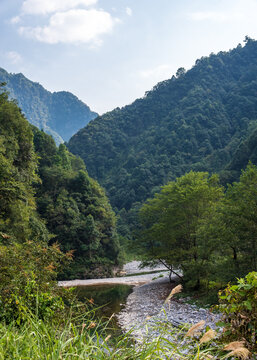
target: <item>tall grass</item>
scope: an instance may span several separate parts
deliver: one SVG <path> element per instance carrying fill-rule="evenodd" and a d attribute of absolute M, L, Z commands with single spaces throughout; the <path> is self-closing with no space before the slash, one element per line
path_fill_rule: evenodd
<path fill-rule="evenodd" d="M 104 323 L 95 316 L 95 308 L 81 306 L 85 314 L 75 316 L 72 312 L 64 318 L 43 321 L 34 314 L 27 312 L 25 321 L 19 327 L 16 321 L 8 325 L 0 322 L 0 360 L 62 360 L 66 359 L 101 360 L 111 359 L 124 360 L 155 360 L 159 359 L 172 360 L 198 360 L 257 359 L 256 354 L 251 354 L 245 347 L 245 341 L 237 341 L 227 344 L 221 342 L 219 332 L 204 327 L 206 322 L 202 321 L 191 326 L 185 325 L 176 329 L 168 320 L 164 308 L 162 309 L 164 317 L 146 318 L 145 323 L 137 328 L 131 329 L 127 334 L 119 335 L 113 331 L 111 324 L 111 318 Z M 171 300 L 174 295 L 182 291 L 181 284 L 174 288 L 166 299 L 165 304 Z M 76 308 L 75 314 L 81 314 Z"/>
<path fill-rule="evenodd" d="M 102 359 L 132 360 L 161 359 L 181 360 L 220 359 L 232 358 L 235 359 L 246 359 L 250 356 L 243 348 L 242 344 L 231 352 L 232 355 L 228 357 L 228 351 L 222 350 L 222 347 L 214 340 L 214 336 L 206 336 L 207 341 L 201 343 L 202 334 L 196 338 L 186 337 L 185 334 L 191 330 L 187 328 L 175 329 L 170 323 L 163 321 L 155 324 L 155 329 L 150 329 L 145 325 L 145 335 L 142 341 L 138 342 L 134 341 L 130 333 L 120 336 L 111 336 L 110 322 L 104 323 L 98 322 L 88 314 L 86 317 L 73 321 L 69 318 L 66 322 L 54 323 L 46 322 L 39 320 L 34 316 L 29 315 L 26 323 L 19 327 L 13 323 L 9 325 L 0 324 L 0 360 L 48 360 L 81 359 L 85 360 Z M 153 331 L 159 335 L 152 337 Z"/>

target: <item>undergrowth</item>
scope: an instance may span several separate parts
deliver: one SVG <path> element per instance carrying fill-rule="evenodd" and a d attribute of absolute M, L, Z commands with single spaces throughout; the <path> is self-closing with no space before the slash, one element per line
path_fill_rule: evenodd
<path fill-rule="evenodd" d="M 186 332 L 187 328 L 175 329 L 171 324 L 163 322 L 157 323 L 155 329 L 160 334 L 152 339 L 150 332 L 147 337 L 148 330 L 146 325 L 146 335 L 143 341 L 133 342 L 131 332 L 113 339 L 110 334 L 110 330 L 108 322 L 104 324 L 93 322 L 88 313 L 86 318 L 81 318 L 81 322 L 68 320 L 65 325 L 66 326 L 54 324 L 40 320 L 33 316 L 28 315 L 28 321 L 21 328 L 14 323 L 8 325 L 0 324 L 0 360 L 16 360 L 20 359 L 25 360 L 54 360 L 67 359 L 71 360 L 76 359 L 90 360 L 96 359 L 139 360 L 160 359 L 183 360 L 218 359 L 222 360 L 228 358 L 228 351 L 222 350 L 218 340 L 215 340 L 213 336 L 209 338 L 205 342 L 201 342 L 202 334 L 192 334 L 198 337 L 189 336 L 190 329 Z M 237 357 L 243 359 L 245 359 L 249 357 Z"/>

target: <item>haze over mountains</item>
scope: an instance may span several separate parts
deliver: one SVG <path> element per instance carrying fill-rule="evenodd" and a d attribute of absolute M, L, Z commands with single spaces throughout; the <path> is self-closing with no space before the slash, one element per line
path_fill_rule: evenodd
<path fill-rule="evenodd" d="M 0 82 L 5 81 L 12 97 L 17 99 L 20 107 L 30 122 L 53 136 L 57 142 L 66 141 L 74 134 L 67 145 L 71 152 L 83 158 L 90 176 L 97 179 L 106 190 L 112 205 L 126 223 L 133 223 L 135 212 L 147 198 L 152 196 L 161 186 L 191 170 L 200 171 L 218 172 L 224 184 L 237 179 L 242 168 L 250 161 L 257 164 L 257 41 L 246 37 L 244 46 L 240 45 L 228 52 L 222 52 L 198 59 L 194 67 L 187 72 L 181 67 L 171 79 L 158 84 L 142 98 L 123 108 L 118 108 L 99 117 L 75 96 L 67 92 L 50 93 L 39 84 L 26 79 L 22 74 L 9 74 L 0 68 Z"/>
<path fill-rule="evenodd" d="M 240 156 L 244 155 L 243 165 L 250 159 L 257 159 L 252 153 L 256 146 L 250 141 L 257 126 L 257 42 L 247 37 L 244 44 L 228 52 L 222 52 L 199 59 L 191 70 L 179 69 L 175 77 L 158 84 L 142 98 L 123 108 L 118 108 L 97 118 L 72 137 L 68 144 L 69 150 L 83 158 L 90 175 L 98 180 L 105 188 L 113 206 L 128 219 L 128 212 L 136 208 L 168 181 L 173 179 L 191 170 L 217 172 L 221 173 L 224 183 L 236 178 L 240 170 L 239 166 L 233 165 Z M 247 148 L 251 143 L 251 148 L 241 154 L 242 144 Z"/>
<path fill-rule="evenodd" d="M 98 114 L 90 110 L 90 108 L 70 92 L 64 91 L 50 93 L 40 84 L 29 80 L 22 74 L 12 74 L 1 68 L 0 69 L 0 82 L 7 82 L 6 89 L 10 92 L 10 97 L 17 100 L 19 105 L 29 122 L 53 136 L 57 144 L 59 144 L 64 141 L 68 141 L 71 136 L 77 131 L 84 126 L 91 120 L 95 118 Z"/>

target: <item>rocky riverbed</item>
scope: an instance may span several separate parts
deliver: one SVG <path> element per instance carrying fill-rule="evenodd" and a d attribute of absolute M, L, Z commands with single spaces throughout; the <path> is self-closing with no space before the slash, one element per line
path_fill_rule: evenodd
<path fill-rule="evenodd" d="M 182 324 L 195 324 L 203 319 L 208 327 L 215 328 L 215 323 L 219 320 L 219 316 L 210 312 L 208 309 L 201 308 L 187 303 L 182 299 L 177 299 L 176 296 L 167 304 L 164 305 L 164 302 L 174 286 L 176 286 L 177 276 L 172 276 L 173 283 L 169 282 L 168 271 L 164 271 L 166 267 L 160 266 L 153 268 L 140 268 L 140 262 L 134 261 L 124 265 L 123 271 L 127 276 L 112 278 L 63 281 L 59 281 L 59 286 L 69 287 L 74 286 L 109 285 L 121 284 L 134 286 L 133 292 L 128 297 L 125 306 L 121 312 L 116 315 L 120 326 L 124 332 L 130 331 L 133 336 L 138 340 L 142 339 L 146 334 L 146 324 L 148 329 L 148 335 L 152 337 L 159 334 L 155 331 L 155 326 L 158 321 L 164 321 L 177 327 Z M 158 271 L 155 273 L 146 273 L 151 271 Z M 144 274 L 139 273 L 144 272 Z"/>
<path fill-rule="evenodd" d="M 141 269 L 139 261 L 133 261 L 124 265 L 123 270 L 123 276 L 111 278 L 93 279 L 89 279 L 81 280 L 79 279 L 63 281 L 59 281 L 57 285 L 64 287 L 90 286 L 103 285 L 127 285 L 136 286 L 144 284 L 151 282 L 153 278 L 164 275 L 166 275 L 170 272 L 163 266 L 148 267 Z"/>
<path fill-rule="evenodd" d="M 158 321 L 163 321 L 168 322 L 176 327 L 183 323 L 191 324 L 195 324 L 204 319 L 206 325 L 214 329 L 216 327 L 215 324 L 219 319 L 218 315 L 212 313 L 207 309 L 197 307 L 197 306 L 188 304 L 182 299 L 176 299 L 176 295 L 168 304 L 163 304 L 175 284 L 170 283 L 168 277 L 160 278 L 141 286 L 134 287 L 133 291 L 128 297 L 125 307 L 117 316 L 119 325 L 125 332 L 130 331 L 133 336 L 139 341 L 146 333 L 145 325 L 147 324 L 148 336 L 157 336 L 155 326 Z"/>

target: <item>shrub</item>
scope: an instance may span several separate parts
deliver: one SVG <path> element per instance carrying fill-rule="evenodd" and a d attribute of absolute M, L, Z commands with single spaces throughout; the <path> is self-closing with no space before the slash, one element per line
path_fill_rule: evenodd
<path fill-rule="evenodd" d="M 58 270 L 70 260 L 72 254 L 65 254 L 61 252 L 57 244 L 50 246 L 45 244 L 28 241 L 22 244 L 14 242 L 8 245 L 0 244 L 0 319 L 8 323 L 15 320 L 17 324 L 21 324 L 25 319 L 28 313 L 35 314 L 41 319 L 49 318 L 57 315 L 64 310 L 64 303 L 61 296 L 62 289 L 58 289 L 56 278 Z"/>
<path fill-rule="evenodd" d="M 219 292 L 220 305 L 219 307 L 223 314 L 225 331 L 224 335 L 233 338 L 246 340 L 251 350 L 257 350 L 256 334 L 257 324 L 257 272 L 251 272 L 244 278 L 240 278 L 235 286 L 230 284 L 223 290 Z"/>

